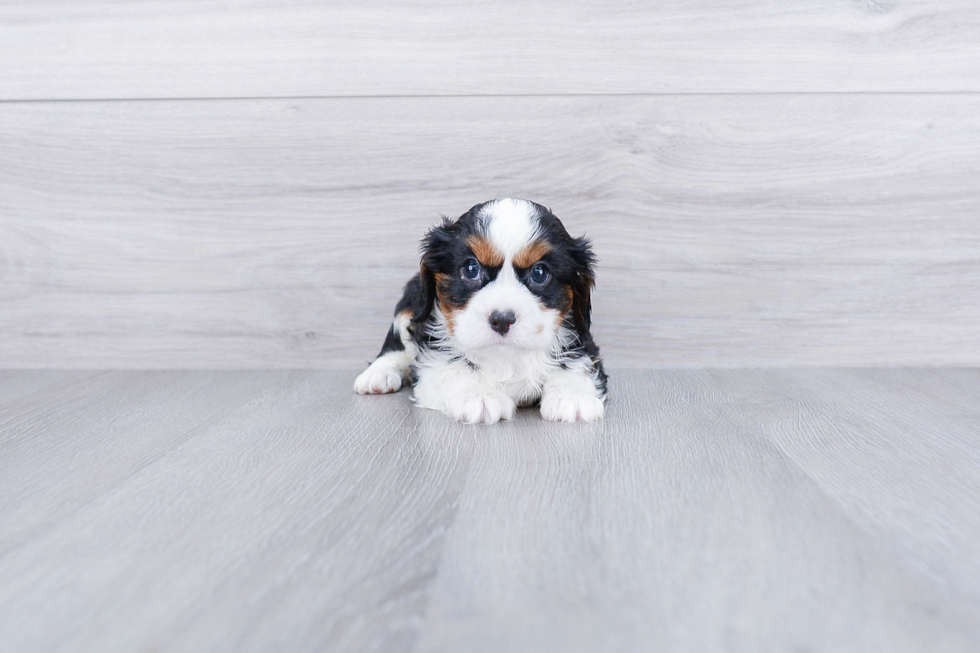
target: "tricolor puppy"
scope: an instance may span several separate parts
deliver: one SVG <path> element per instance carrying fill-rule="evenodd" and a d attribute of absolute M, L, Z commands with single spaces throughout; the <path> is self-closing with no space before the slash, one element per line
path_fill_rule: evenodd
<path fill-rule="evenodd" d="M 588 239 L 571 237 L 556 216 L 543 206 L 520 199 L 501 199 L 479 204 L 454 221 L 446 219 L 423 238 L 420 273 L 407 283 L 379 357 L 355 380 L 355 391 L 364 394 L 396 392 L 406 381 L 415 381 L 415 401 L 419 406 L 442 411 L 459 421 L 488 424 L 513 417 L 516 406 L 527 406 L 539 401 L 542 418 L 554 421 L 592 421 L 603 417 L 607 383 L 597 347 L 590 334 L 594 257 Z"/>

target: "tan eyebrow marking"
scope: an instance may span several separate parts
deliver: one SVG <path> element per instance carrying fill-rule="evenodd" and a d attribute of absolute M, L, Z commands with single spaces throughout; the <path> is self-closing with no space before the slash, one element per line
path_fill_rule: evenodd
<path fill-rule="evenodd" d="M 551 246 L 547 241 L 541 240 L 537 240 L 524 248 L 514 256 L 513 265 L 518 268 L 528 268 L 532 266 L 546 254 L 551 251 Z"/>
<path fill-rule="evenodd" d="M 477 260 L 485 267 L 495 267 L 503 265 L 504 257 L 491 243 L 485 236 L 475 235 L 467 238 L 467 243 Z"/>

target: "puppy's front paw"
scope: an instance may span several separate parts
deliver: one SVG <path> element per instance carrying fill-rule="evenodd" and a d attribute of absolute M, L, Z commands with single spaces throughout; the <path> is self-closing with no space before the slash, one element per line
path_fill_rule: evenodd
<path fill-rule="evenodd" d="M 462 393 L 447 403 L 446 412 L 456 420 L 468 423 L 481 423 L 488 424 L 510 419 L 514 416 L 516 405 L 513 399 L 498 390 L 485 390 L 487 391 Z"/>
<path fill-rule="evenodd" d="M 402 370 L 390 361 L 379 358 L 360 374 L 355 381 L 354 390 L 360 394 L 377 394 L 390 393 L 399 390 L 402 384 Z"/>
<path fill-rule="evenodd" d="M 540 411 L 543 418 L 548 421 L 565 422 L 591 422 L 602 418 L 604 414 L 604 404 L 602 400 L 591 393 L 557 390 L 550 392 L 546 391 L 541 398 Z"/>

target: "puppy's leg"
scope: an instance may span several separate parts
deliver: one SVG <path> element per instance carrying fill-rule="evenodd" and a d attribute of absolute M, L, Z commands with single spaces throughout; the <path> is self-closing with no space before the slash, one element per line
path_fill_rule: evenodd
<path fill-rule="evenodd" d="M 360 394 L 377 394 L 395 392 L 406 382 L 410 380 L 412 363 L 418 351 L 409 329 L 412 313 L 409 309 L 397 311 L 378 357 L 355 379 L 354 390 Z"/>
<path fill-rule="evenodd" d="M 415 393 L 416 402 L 421 407 L 442 411 L 458 421 L 469 423 L 482 423 L 487 424 L 509 419 L 514 416 L 516 406 L 513 399 L 492 385 L 478 372 L 462 361 L 445 363 L 428 363 L 419 367 Z"/>
<path fill-rule="evenodd" d="M 543 419 L 550 421 L 572 422 L 577 421 L 590 422 L 603 418 L 605 397 L 604 384 L 604 375 L 585 360 L 580 364 L 574 364 L 554 370 L 544 382 L 540 404 L 540 411 Z"/>

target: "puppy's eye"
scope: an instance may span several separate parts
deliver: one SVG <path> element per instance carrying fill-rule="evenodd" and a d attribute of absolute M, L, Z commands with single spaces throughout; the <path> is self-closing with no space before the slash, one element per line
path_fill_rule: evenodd
<path fill-rule="evenodd" d="M 550 274 L 546 266 L 542 263 L 537 263 L 532 268 L 530 272 L 530 282 L 537 284 L 544 284 L 549 280 Z"/>
<path fill-rule="evenodd" d="M 464 279 L 471 280 L 475 280 L 479 278 L 481 271 L 480 264 L 474 259 L 468 259 L 463 265 L 461 269 L 461 275 Z"/>

